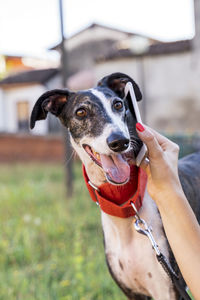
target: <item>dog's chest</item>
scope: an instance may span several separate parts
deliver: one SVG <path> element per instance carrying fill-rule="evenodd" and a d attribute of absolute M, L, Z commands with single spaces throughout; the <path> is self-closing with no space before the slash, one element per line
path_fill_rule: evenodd
<path fill-rule="evenodd" d="M 118 284 L 129 298 L 133 298 L 135 294 L 142 294 L 153 297 L 157 300 L 159 299 L 166 300 L 172 300 L 176 299 L 173 290 L 170 280 L 156 259 L 155 254 L 147 237 L 136 232 L 134 228 L 134 218 L 123 219 L 112 217 L 102 213 L 102 220 L 105 242 L 105 249 L 108 266 L 113 277 Z M 163 253 L 168 257 L 168 249 L 165 237 L 163 233 L 160 217 L 154 204 L 149 206 L 150 203 L 144 203 L 141 213 L 141 217 L 145 219 L 154 230 L 154 235 Z M 144 202 L 151 202 L 151 199 L 145 199 Z M 146 208 L 148 211 L 148 216 L 146 213 Z"/>

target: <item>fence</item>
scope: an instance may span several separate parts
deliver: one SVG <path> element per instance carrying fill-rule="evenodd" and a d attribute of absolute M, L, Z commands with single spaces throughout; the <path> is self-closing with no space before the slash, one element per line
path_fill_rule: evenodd
<path fill-rule="evenodd" d="M 62 162 L 64 159 L 64 152 L 63 141 L 61 136 L 56 137 L 54 136 L 44 136 L 46 137 L 41 136 L 21 135 L 0 134 L 0 162 L 19 162 L 23 161 L 27 162 L 36 161 L 46 162 L 50 161 L 55 162 Z"/>
<path fill-rule="evenodd" d="M 28 162 L 34 161 L 49 162 L 47 161 L 56 162 L 60 162 L 64 161 L 64 149 L 62 136 L 39 136 L 23 135 L 25 136 L 18 135 L 14 135 L 2 134 L 0 137 L 0 162 L 11 162 L 24 161 Z M 200 135 L 196 134 L 188 135 L 179 134 L 170 135 L 166 135 L 172 140 L 177 143 L 180 147 L 180 157 L 182 157 L 193 152 L 200 151 Z"/>

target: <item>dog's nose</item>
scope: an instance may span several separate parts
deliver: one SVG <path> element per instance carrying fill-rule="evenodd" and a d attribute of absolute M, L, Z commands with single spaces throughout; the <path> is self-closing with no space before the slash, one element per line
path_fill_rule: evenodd
<path fill-rule="evenodd" d="M 112 133 L 107 139 L 107 143 L 110 149 L 115 152 L 121 152 L 127 149 L 129 145 L 129 139 L 125 138 L 123 134 L 119 133 Z"/>

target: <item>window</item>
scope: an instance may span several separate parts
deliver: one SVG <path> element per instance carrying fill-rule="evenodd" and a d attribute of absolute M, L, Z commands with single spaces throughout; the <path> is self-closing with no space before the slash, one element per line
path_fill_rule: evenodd
<path fill-rule="evenodd" d="M 26 132 L 29 131 L 29 105 L 28 101 L 21 101 L 17 103 L 17 117 L 18 127 L 18 131 L 22 132 Z"/>

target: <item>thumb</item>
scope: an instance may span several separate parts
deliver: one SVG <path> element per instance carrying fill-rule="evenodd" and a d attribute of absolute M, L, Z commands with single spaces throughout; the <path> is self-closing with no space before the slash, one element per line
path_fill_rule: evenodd
<path fill-rule="evenodd" d="M 162 154 L 162 149 L 157 140 L 154 134 L 149 128 L 145 126 L 140 123 L 136 123 L 136 128 L 139 138 L 146 144 L 148 151 L 148 156 L 150 160 L 153 159 L 158 159 Z"/>

